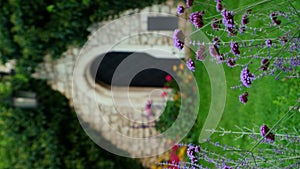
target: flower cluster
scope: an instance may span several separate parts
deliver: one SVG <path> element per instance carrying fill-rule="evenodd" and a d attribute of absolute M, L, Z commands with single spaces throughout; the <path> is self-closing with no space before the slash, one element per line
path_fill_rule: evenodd
<path fill-rule="evenodd" d="M 237 35 L 236 34 L 234 19 L 234 16 L 232 11 L 228 11 L 225 9 L 223 9 L 221 13 L 223 18 L 223 21 L 222 19 L 224 26 L 225 26 L 229 36 Z"/>
<path fill-rule="evenodd" d="M 221 0 L 217 0 L 216 3 L 217 1 L 216 7 L 216 11 L 219 12 L 223 9 L 223 5 L 221 4 Z"/>
<path fill-rule="evenodd" d="M 251 11 L 251 9 L 248 9 L 250 10 L 246 10 L 248 11 L 246 12 L 242 15 L 241 24 L 240 28 L 239 28 L 241 35 L 244 31 L 245 33 L 245 25 L 249 23 L 248 13 L 252 12 Z"/>
<path fill-rule="evenodd" d="M 237 42 L 231 42 L 230 46 L 231 50 L 231 51 L 235 56 L 239 56 L 240 55 L 239 46 Z"/>
<path fill-rule="evenodd" d="M 281 36 L 280 39 L 279 39 L 281 44 L 283 45 L 287 43 L 287 37 L 285 36 Z"/>
<path fill-rule="evenodd" d="M 214 168 L 222 169 L 245 168 L 299 168 L 299 158 L 288 158 L 292 156 L 296 157 L 299 156 L 298 146 L 300 142 L 300 137 L 296 134 L 280 134 L 276 133 L 276 143 L 275 140 L 275 134 L 271 133 L 269 128 L 263 124 L 260 128 L 260 132 L 256 133 L 254 128 L 252 129 L 245 127 L 235 126 L 240 130 L 236 131 L 226 130 L 224 128 L 220 128 L 220 130 L 212 129 L 208 129 L 205 131 L 216 134 L 220 136 L 230 135 L 236 138 L 233 140 L 240 139 L 251 138 L 252 144 L 256 145 L 261 139 L 260 135 L 265 138 L 263 142 L 269 144 L 269 148 L 258 148 L 255 150 L 246 150 L 238 146 L 223 144 L 217 142 L 213 142 L 211 138 L 209 138 L 203 143 L 201 143 L 201 149 L 199 145 L 187 144 L 178 144 L 179 147 L 186 148 L 186 154 L 188 158 L 188 161 L 181 160 L 178 152 L 178 156 L 181 162 L 176 163 L 177 157 L 172 162 L 164 163 L 160 163 L 161 166 L 181 169 L 191 168 L 195 169 Z M 277 160 L 282 161 L 277 163 L 272 163 Z M 289 161 L 283 160 L 281 159 L 289 159 Z M 171 151 L 175 151 L 173 147 Z"/>
<path fill-rule="evenodd" d="M 186 0 L 186 5 L 188 8 L 192 7 L 194 0 Z"/>
<path fill-rule="evenodd" d="M 264 71 L 266 71 L 268 68 L 270 64 L 270 63 L 269 59 L 262 59 L 261 64 L 261 68 L 260 69 Z"/>
<path fill-rule="evenodd" d="M 279 7 L 275 5 L 271 7 L 266 11 L 258 9 L 259 4 L 255 5 L 250 5 L 245 8 L 231 10 L 230 3 L 225 3 L 221 0 L 214 0 L 211 5 L 199 5 L 196 12 L 191 12 L 188 19 L 198 29 L 203 29 L 203 33 L 208 36 L 213 38 L 212 43 L 200 41 L 196 39 L 192 39 L 190 44 L 199 48 L 195 50 L 196 58 L 193 60 L 188 60 L 187 63 L 188 68 L 193 71 L 195 70 L 195 60 L 201 61 L 205 60 L 206 56 L 202 45 L 207 47 L 212 58 L 211 61 L 214 61 L 218 64 L 227 64 L 230 68 L 237 67 L 244 67 L 239 77 L 243 85 L 231 87 L 236 89 L 242 86 L 249 88 L 254 79 L 259 79 L 265 76 L 274 76 L 276 80 L 282 77 L 291 78 L 299 78 L 299 60 L 300 38 L 296 37 L 299 34 L 293 29 L 300 26 L 294 22 L 298 19 L 297 11 L 293 4 L 284 5 Z M 178 13 L 187 12 L 194 2 L 194 0 L 186 0 L 186 7 L 178 6 Z M 254 63 L 255 69 L 264 71 L 256 71 L 260 74 L 249 73 L 248 65 Z M 179 41 L 175 38 L 174 43 L 177 48 L 182 49 L 184 45 L 183 41 Z M 213 30 L 204 28 L 205 19 L 210 20 L 210 24 Z M 274 25 L 279 25 L 283 22 L 285 23 L 284 27 L 280 27 L 280 29 L 273 29 L 270 19 Z M 197 38 L 196 34 L 190 34 L 192 38 Z M 221 15 L 215 15 L 214 9 Z M 227 32 L 228 38 L 223 36 Z M 242 36 L 237 35 L 238 30 Z M 267 37 L 266 39 L 258 38 L 259 37 Z M 249 25 L 250 22 L 254 22 L 253 24 Z M 282 54 L 284 49 L 286 53 Z M 240 17 L 239 21 L 235 20 Z M 258 21 L 258 25 L 254 23 Z"/>
<path fill-rule="evenodd" d="M 187 60 L 186 64 L 189 70 L 194 71 L 195 71 L 195 63 L 194 62 L 191 58 Z"/>
<path fill-rule="evenodd" d="M 204 25 L 203 19 L 204 11 L 200 12 L 193 12 L 190 16 L 189 21 L 194 24 L 195 27 L 199 29 L 203 27 Z"/>
<path fill-rule="evenodd" d="M 204 61 L 206 57 L 205 48 L 205 46 L 204 45 L 200 45 L 197 51 L 196 52 L 196 59 L 200 61 Z"/>
<path fill-rule="evenodd" d="M 180 162 L 184 160 L 186 151 L 186 146 L 180 147 L 178 145 L 174 145 L 176 146 L 173 146 L 170 152 L 165 152 L 164 154 L 160 155 L 157 161 L 157 164 L 153 164 L 151 168 L 152 169 L 157 169 L 168 168 L 177 169 L 180 167 L 177 167 Z M 172 167 L 171 167 L 167 165 L 172 165 Z"/>
<path fill-rule="evenodd" d="M 214 45 L 215 45 L 216 48 L 219 48 L 220 46 L 220 41 L 218 37 L 214 37 L 212 40 Z"/>
<path fill-rule="evenodd" d="M 177 29 L 174 31 L 173 37 L 173 41 L 175 46 L 176 47 L 180 50 L 182 50 L 184 46 L 184 42 L 185 36 L 183 32 L 181 30 Z"/>
<path fill-rule="evenodd" d="M 272 45 L 272 41 L 270 39 L 266 39 L 265 43 L 267 47 L 271 47 Z"/>
<path fill-rule="evenodd" d="M 152 109 L 151 111 L 152 104 L 152 100 L 147 100 L 147 102 L 144 109 L 145 109 L 146 116 L 149 118 L 152 114 Z"/>
<path fill-rule="evenodd" d="M 248 92 L 246 92 L 241 95 L 239 97 L 240 102 L 244 104 L 247 103 L 248 99 L 247 96 L 248 98 Z"/>
<path fill-rule="evenodd" d="M 265 137 L 266 141 L 275 141 L 275 135 L 273 133 L 269 132 L 270 130 L 266 125 L 262 125 L 260 128 L 260 133 L 262 137 Z"/>
<path fill-rule="evenodd" d="M 194 163 L 196 163 L 198 160 L 197 156 L 196 158 L 196 153 L 199 153 L 200 151 L 200 146 L 195 146 L 190 144 L 189 146 L 188 144 L 187 153 L 187 154 L 190 160 Z"/>
<path fill-rule="evenodd" d="M 222 168 L 225 169 L 234 169 L 231 167 L 226 165 Z"/>
<path fill-rule="evenodd" d="M 274 12 L 273 11 L 270 15 L 271 20 L 274 25 L 280 25 L 281 24 L 281 20 L 278 20 L 277 17 L 278 14 Z"/>
<path fill-rule="evenodd" d="M 255 78 L 255 76 L 251 73 L 250 72 L 248 68 L 248 66 L 247 66 L 243 69 L 242 70 L 240 75 L 240 79 L 242 83 L 245 87 L 249 88 L 252 83 L 252 82 Z"/>
<path fill-rule="evenodd" d="M 219 52 L 219 47 L 218 49 L 217 45 L 210 45 L 209 48 L 210 55 L 214 57 L 214 59 L 218 62 L 216 63 L 221 63 L 224 59 L 223 54 L 222 56 Z"/>
<path fill-rule="evenodd" d="M 177 11 L 178 15 L 182 15 L 183 14 L 185 10 L 183 6 L 181 5 L 180 5 L 177 7 Z"/>
<path fill-rule="evenodd" d="M 248 13 L 244 13 L 241 20 L 241 23 L 244 27 L 244 25 L 248 24 L 249 20 L 247 14 Z"/>
<path fill-rule="evenodd" d="M 235 60 L 231 58 L 227 58 L 226 63 L 229 67 L 233 68 L 236 64 Z"/>
<path fill-rule="evenodd" d="M 169 82 L 172 80 L 172 76 L 168 75 L 166 75 L 165 79 L 168 83 Z"/>
<path fill-rule="evenodd" d="M 221 22 L 222 21 L 218 20 L 220 19 L 214 18 L 211 23 L 211 26 L 213 30 L 218 30 L 222 27 L 220 26 Z"/>

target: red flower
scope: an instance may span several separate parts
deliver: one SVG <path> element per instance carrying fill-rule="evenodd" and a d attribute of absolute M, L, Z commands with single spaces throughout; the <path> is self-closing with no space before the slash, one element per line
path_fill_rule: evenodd
<path fill-rule="evenodd" d="M 170 154 L 170 158 L 169 163 L 176 165 L 177 164 L 181 161 L 180 160 L 176 153 L 176 152 L 179 147 L 180 146 L 176 145 L 174 146 L 173 146 Z M 180 169 L 178 167 L 172 166 L 174 167 L 170 167 L 173 169 Z"/>
<path fill-rule="evenodd" d="M 171 81 L 172 79 L 173 78 L 169 75 L 165 75 L 167 76 L 165 78 L 167 82 Z"/>
<path fill-rule="evenodd" d="M 161 97 L 166 97 L 167 96 L 167 92 L 165 91 L 164 90 L 161 94 Z"/>

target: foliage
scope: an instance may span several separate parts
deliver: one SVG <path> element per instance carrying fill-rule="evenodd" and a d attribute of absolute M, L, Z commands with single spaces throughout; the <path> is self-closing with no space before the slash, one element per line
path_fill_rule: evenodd
<path fill-rule="evenodd" d="M 36 93 L 39 105 L 37 109 L 21 109 L 8 106 L 1 103 L 0 125 L 2 129 L 0 133 L 0 155 L 1 157 L 0 168 L 23 168 L 68 168 L 72 169 L 77 168 L 113 168 L 117 169 L 122 168 L 141 168 L 138 162 L 134 160 L 116 156 L 100 148 L 93 142 L 89 138 L 82 129 L 75 112 L 69 106 L 68 100 L 58 92 L 52 90 L 44 81 L 32 79 L 28 79 L 20 84 L 20 81 L 17 81 L 18 85 L 13 90 L 31 91 Z M 12 81 L 12 86 L 14 85 L 16 81 Z"/>
<path fill-rule="evenodd" d="M 0 2 L 0 21 L 1 25 L 0 38 L 0 56 L 1 60 L 26 58 L 26 63 L 23 63 L 25 67 L 35 66 L 37 62 L 41 62 L 45 54 L 49 54 L 55 58 L 59 57 L 61 53 L 65 51 L 68 46 L 79 46 L 84 44 L 89 33 L 86 29 L 93 23 L 117 17 L 120 13 L 126 10 L 146 7 L 154 3 L 161 3 L 165 0 L 137 1 L 131 0 L 127 1 L 119 0 L 113 1 L 97 0 L 93 1 L 89 0 L 48 1 L 33 1 L 9 0 Z"/>

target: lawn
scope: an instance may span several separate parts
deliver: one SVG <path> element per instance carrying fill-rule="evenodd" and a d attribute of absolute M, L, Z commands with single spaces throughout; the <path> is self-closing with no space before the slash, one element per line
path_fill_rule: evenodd
<path fill-rule="evenodd" d="M 224 155 L 232 154 L 230 151 L 224 151 L 225 148 L 218 146 L 218 144 L 232 146 L 239 149 L 240 153 L 233 153 L 231 158 L 241 159 L 245 158 L 239 154 L 249 150 L 253 153 L 257 153 L 264 150 L 268 157 L 281 161 L 283 157 L 273 152 L 266 152 L 268 149 L 272 149 L 274 145 L 292 149 L 296 153 L 290 154 L 288 158 L 299 160 L 299 142 L 293 143 L 283 139 L 279 134 L 288 135 L 293 135 L 299 138 L 300 122 L 300 117 L 299 110 L 295 110 L 289 111 L 291 107 L 295 105 L 299 109 L 300 84 L 299 73 L 299 65 L 292 70 L 299 76 L 295 78 L 288 78 L 290 72 L 277 71 L 272 75 L 273 66 L 266 71 L 268 75 L 253 80 L 250 89 L 243 86 L 232 89 L 232 87 L 241 85 L 240 75 L 243 68 L 248 65 L 249 69 L 256 77 L 262 75 L 261 64 L 261 58 L 267 58 L 271 56 L 270 63 L 275 65 L 276 57 L 280 58 L 299 57 L 299 50 L 290 51 L 293 42 L 285 45 L 279 43 L 280 37 L 290 34 L 292 38 L 299 38 L 299 14 L 300 4 L 295 1 L 271 1 L 267 0 L 263 1 L 244 0 L 238 1 L 227 1 L 223 0 L 222 5 L 229 11 L 233 11 L 235 24 L 240 26 L 242 16 L 249 8 L 252 11 L 247 14 L 249 21 L 246 26 L 246 31 L 241 35 L 238 31 L 236 36 L 229 36 L 222 23 L 219 31 L 213 30 L 210 24 L 213 18 L 217 18 L 222 20 L 222 15 L 216 11 L 216 1 L 194 1 L 192 8 L 187 9 L 189 13 L 205 11 L 203 18 L 204 26 L 198 30 L 191 24 L 193 31 L 191 35 L 185 35 L 194 40 L 200 40 L 201 43 L 211 43 L 214 37 L 218 37 L 220 41 L 219 53 L 223 55 L 225 59 L 230 58 L 236 59 L 236 66 L 232 68 L 228 66 L 223 61 L 222 68 L 225 72 L 226 80 L 226 93 L 225 106 L 222 117 L 216 129 L 237 132 L 236 134 L 222 134 L 217 132 L 212 134 L 209 142 L 199 143 L 199 136 L 208 115 L 211 104 L 213 97 L 223 97 L 212 93 L 212 88 L 217 86 L 212 81 L 215 72 L 207 66 L 210 61 L 197 61 L 195 53 L 199 47 L 191 45 L 192 53 L 189 57 L 195 62 L 195 69 L 194 76 L 197 82 L 200 95 L 200 102 L 197 122 L 194 127 L 183 141 L 187 144 L 191 143 L 198 144 L 205 149 L 212 153 L 215 152 Z M 275 141 L 273 146 L 259 142 L 246 134 L 242 135 L 241 133 L 260 133 L 260 127 L 264 124 L 272 128 L 274 125 Z M 236 57 L 230 50 L 230 42 L 238 42 L 239 45 L 240 55 Z M 272 25 L 270 15 L 273 11 L 281 14 L 276 18 L 282 21 L 280 25 Z M 239 101 L 239 96 L 245 92 L 248 92 L 248 102 L 244 104 Z M 271 48 L 265 47 L 266 39 L 270 39 L 274 42 Z M 290 165 L 296 162 L 287 160 L 283 165 Z M 197 164 L 207 164 L 207 159 L 201 162 Z M 275 168 L 282 164 L 274 163 Z M 205 159 L 203 154 L 199 159 Z M 253 56 L 260 56 L 259 60 Z M 208 56 L 210 53 L 206 47 Z M 208 60 L 212 59 L 207 57 Z"/>

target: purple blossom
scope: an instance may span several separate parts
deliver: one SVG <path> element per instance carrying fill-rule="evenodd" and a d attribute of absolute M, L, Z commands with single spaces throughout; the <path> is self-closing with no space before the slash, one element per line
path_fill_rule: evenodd
<path fill-rule="evenodd" d="M 221 13 L 223 17 L 223 25 L 224 23 L 225 27 L 229 27 L 232 28 L 236 25 L 234 23 L 233 12 L 231 11 L 228 12 L 225 8 Z"/>
<path fill-rule="evenodd" d="M 230 46 L 231 50 L 231 51 L 235 56 L 239 56 L 240 54 L 239 47 L 237 42 L 231 42 Z"/>
<path fill-rule="evenodd" d="M 241 24 L 244 25 L 248 24 L 249 20 L 247 14 L 248 13 L 244 13 L 241 20 Z"/>
<path fill-rule="evenodd" d="M 222 168 L 225 169 L 232 169 L 232 167 L 226 165 Z"/>
<path fill-rule="evenodd" d="M 261 64 L 261 68 L 260 69 L 264 71 L 266 71 L 268 68 L 270 63 L 268 59 L 262 59 Z"/>
<path fill-rule="evenodd" d="M 242 70 L 240 76 L 241 81 L 244 86 L 248 88 L 249 88 L 252 83 L 252 82 L 255 78 L 255 76 L 251 73 L 250 72 L 248 68 L 248 66 L 247 66 L 243 69 Z"/>
<path fill-rule="evenodd" d="M 178 48 L 180 50 L 182 50 L 184 46 L 184 40 L 185 36 L 181 30 L 177 29 L 174 31 L 173 38 L 174 46 Z"/>
<path fill-rule="evenodd" d="M 266 138 L 267 141 L 275 141 L 275 135 L 274 134 L 270 132 L 267 136 L 266 134 L 271 130 L 264 124 L 260 127 L 260 132 L 261 136 Z"/>
<path fill-rule="evenodd" d="M 193 60 L 189 58 L 186 63 L 187 66 L 189 70 L 194 71 L 195 71 L 195 64 Z"/>
<path fill-rule="evenodd" d="M 280 38 L 280 42 L 283 46 L 286 42 L 287 44 L 287 37 L 285 36 L 281 36 Z"/>
<path fill-rule="evenodd" d="M 185 9 L 182 5 L 179 5 L 177 8 L 177 12 L 180 16 L 181 15 L 184 13 Z"/>
<path fill-rule="evenodd" d="M 214 37 L 212 40 L 214 45 L 215 45 L 215 47 L 219 48 L 220 46 L 220 41 L 218 37 Z"/>
<path fill-rule="evenodd" d="M 197 162 L 198 160 L 197 156 L 196 158 L 196 153 L 199 153 L 200 151 L 200 146 L 194 146 L 190 144 L 189 146 L 188 144 L 187 153 L 187 154 L 189 158 L 192 162 L 193 163 Z"/>
<path fill-rule="evenodd" d="M 186 5 L 189 9 L 193 4 L 194 0 L 186 0 Z"/>
<path fill-rule="evenodd" d="M 273 11 L 270 15 L 270 18 L 273 24 L 276 25 L 280 25 L 281 23 L 281 21 L 277 19 L 277 16 L 278 14 L 274 12 Z"/>
<path fill-rule="evenodd" d="M 214 57 L 219 57 L 220 55 L 218 48 L 217 49 L 216 45 L 211 45 L 209 48 L 210 55 Z"/>
<path fill-rule="evenodd" d="M 147 100 L 147 105 L 146 103 L 145 109 L 151 109 L 152 104 L 152 100 Z"/>
<path fill-rule="evenodd" d="M 291 40 L 290 50 L 291 52 L 294 51 L 299 52 L 300 50 L 300 38 L 296 38 L 296 37 Z"/>
<path fill-rule="evenodd" d="M 272 45 L 272 41 L 270 39 L 266 39 L 265 43 L 267 47 L 271 47 Z"/>
<path fill-rule="evenodd" d="M 219 12 L 223 9 L 223 4 L 222 6 L 221 1 L 217 1 L 216 7 L 216 11 Z"/>
<path fill-rule="evenodd" d="M 227 29 L 228 34 L 229 36 L 236 35 L 235 25 L 234 20 L 234 16 L 232 11 L 228 11 L 225 9 L 223 9 L 221 13 L 223 17 L 223 21 L 222 19 L 224 25 Z"/>
<path fill-rule="evenodd" d="M 290 67 L 296 67 L 300 66 L 300 58 L 298 56 L 290 58 Z"/>
<path fill-rule="evenodd" d="M 196 52 L 196 59 L 200 61 L 204 61 L 206 57 L 205 48 L 205 47 L 206 46 L 202 45 L 200 46 L 199 46 L 198 50 Z"/>
<path fill-rule="evenodd" d="M 239 96 L 239 101 L 244 104 L 247 103 L 248 99 L 247 96 L 248 98 L 248 92 L 246 92 L 242 94 Z"/>
<path fill-rule="evenodd" d="M 226 60 L 226 64 L 230 67 L 231 67 L 231 68 L 235 66 L 236 64 L 235 60 L 231 58 L 229 58 Z"/>
<path fill-rule="evenodd" d="M 239 29 L 241 35 L 242 34 L 245 32 L 245 26 L 241 26 Z"/>
<path fill-rule="evenodd" d="M 203 19 L 204 11 L 200 12 L 195 12 L 190 15 L 189 21 L 194 24 L 195 27 L 199 29 L 203 27 L 204 25 Z"/>
<path fill-rule="evenodd" d="M 282 36 L 278 39 L 280 40 L 280 44 L 284 45 L 285 43 L 286 45 L 287 40 L 286 36 Z"/>
<path fill-rule="evenodd" d="M 220 20 L 216 18 L 215 17 L 212 21 L 211 26 L 213 30 L 219 30 L 220 27 L 221 29 L 220 24 Z"/>

